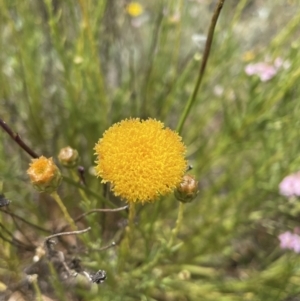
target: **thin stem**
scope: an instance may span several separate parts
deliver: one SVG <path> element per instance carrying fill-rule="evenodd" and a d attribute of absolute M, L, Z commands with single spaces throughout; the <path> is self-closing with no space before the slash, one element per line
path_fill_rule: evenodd
<path fill-rule="evenodd" d="M 90 229 L 91 231 L 91 227 L 88 227 L 88 228 L 81 230 L 72 231 L 64 232 L 57 233 L 49 236 L 45 238 L 45 242 L 46 242 L 51 239 L 56 237 L 61 236 L 73 235 L 82 234 L 89 231 Z"/>
<path fill-rule="evenodd" d="M 77 169 L 78 175 L 80 180 L 80 184 L 86 186 L 85 174 L 85 170 L 83 166 L 78 166 Z"/>
<path fill-rule="evenodd" d="M 38 280 L 37 282 L 38 275 L 36 274 L 34 275 L 29 275 L 30 279 L 30 281 L 33 285 L 36 296 L 36 300 L 39 301 L 43 301 L 43 300 L 40 288 L 39 289 Z"/>
<path fill-rule="evenodd" d="M 226 0 L 219 0 L 217 4 L 213 15 L 211 21 L 204 50 L 203 57 L 199 71 L 198 77 L 192 94 L 185 106 L 183 113 L 181 115 L 177 128 L 177 132 L 180 134 L 182 130 L 183 126 L 190 111 L 196 100 L 197 95 L 205 72 L 207 63 L 210 53 L 215 27 L 222 8 L 225 1 Z"/>
<path fill-rule="evenodd" d="M 56 191 L 55 191 L 51 193 L 52 198 L 53 197 L 60 208 L 66 220 L 69 224 L 73 230 L 76 230 L 77 228 L 73 220 L 69 214 L 59 195 L 58 195 Z"/>
<path fill-rule="evenodd" d="M 2 230 L 4 231 L 0 231 L 0 238 L 5 241 L 17 247 L 22 248 L 26 250 L 31 251 L 35 250 L 35 247 L 33 246 L 27 245 L 22 242 L 15 237 L 14 236 L 11 232 L 6 229 L 4 225 L 0 222 L 0 228 L 4 229 Z M 9 239 L 4 236 L 4 232 L 8 235 L 14 239 L 11 240 Z"/>
<path fill-rule="evenodd" d="M 149 89 L 150 89 L 149 85 L 151 82 L 151 77 L 153 70 L 154 66 L 154 62 L 156 54 L 157 46 L 158 46 L 160 33 L 163 22 L 164 15 L 163 11 L 163 7 L 160 7 L 160 11 L 157 17 L 156 23 L 153 32 L 152 39 L 150 47 L 150 50 L 147 58 L 147 62 L 143 87 L 144 94 L 141 106 L 141 116 L 144 118 L 148 117 L 149 114 L 148 109 Z"/>
<path fill-rule="evenodd" d="M 99 248 L 90 248 L 89 251 L 95 251 L 100 252 L 98 251 L 103 251 L 116 246 L 116 244 L 117 243 L 113 242 L 112 243 L 106 246 Z"/>
<path fill-rule="evenodd" d="M 99 67 L 97 68 L 96 69 L 96 74 L 98 82 L 98 85 L 102 94 L 102 96 L 100 100 L 105 109 L 107 108 L 107 101 L 105 91 L 105 86 L 102 73 L 101 70 L 101 64 L 100 57 L 97 53 L 97 49 L 93 35 L 89 19 L 88 12 L 88 2 L 84 0 L 78 0 L 80 7 L 82 15 L 82 24 L 83 30 L 86 34 L 87 35 L 90 46 L 92 57 L 93 55 L 93 60 L 97 63 L 94 65 Z M 104 118 L 106 118 L 105 115 Z"/>
<path fill-rule="evenodd" d="M 179 204 L 178 215 L 176 222 L 175 228 L 173 230 L 172 228 L 170 239 L 168 243 L 168 249 L 170 249 L 172 247 L 173 243 L 176 238 L 178 234 L 182 223 L 183 217 L 184 207 L 184 203 L 180 202 Z"/>
<path fill-rule="evenodd" d="M 180 202 L 178 212 L 178 216 L 176 222 L 175 228 L 171 231 L 171 236 L 169 241 L 167 245 L 164 245 L 160 247 L 160 248 L 155 255 L 152 260 L 138 269 L 134 270 L 131 275 L 134 276 L 138 276 L 142 274 L 143 274 L 157 265 L 163 256 L 168 253 L 172 247 L 173 243 L 179 232 L 182 223 L 183 217 L 184 207 L 184 203 Z"/>
<path fill-rule="evenodd" d="M 20 227 L 16 219 L 14 219 L 16 218 L 12 216 L 12 219 L 16 227 L 16 228 L 20 233 L 26 240 L 29 244 L 33 245 L 32 241 L 30 239 L 26 233 L 25 234 L 24 228 Z"/>
<path fill-rule="evenodd" d="M 108 199 L 107 199 L 100 195 L 96 192 L 92 190 L 86 186 L 84 186 L 77 182 L 71 178 L 64 175 L 63 176 L 63 180 L 69 184 L 70 184 L 84 191 L 88 194 L 97 198 L 98 199 L 99 199 L 111 207 L 117 207 L 117 205 L 116 205 Z"/>
<path fill-rule="evenodd" d="M 157 265 L 157 264 L 160 260 L 164 254 L 164 250 L 162 246 L 157 252 L 152 260 L 145 265 L 141 266 L 140 268 L 136 269 L 131 272 L 130 276 L 135 277 L 137 277 L 144 274 L 146 272 L 150 270 Z"/>
<path fill-rule="evenodd" d="M 234 27 L 239 20 L 242 12 L 243 12 L 243 11 L 245 7 L 248 3 L 248 0 L 241 0 L 237 5 L 234 16 L 233 16 L 231 24 L 232 28 Z"/>
<path fill-rule="evenodd" d="M 131 203 L 129 207 L 128 225 L 126 228 L 128 228 L 126 232 L 127 237 L 128 241 L 129 248 L 131 248 L 133 237 L 134 228 L 134 224 L 136 213 L 136 207 L 134 203 Z"/>
<path fill-rule="evenodd" d="M 81 175 L 82 175 L 81 173 L 77 174 L 75 170 L 72 167 L 71 172 L 72 176 L 75 181 L 78 179 L 79 179 L 81 187 L 82 186 L 86 186 L 85 184 L 85 180 L 82 180 Z M 79 189 L 80 196 L 81 196 L 85 203 L 90 204 L 90 202 L 84 190 Z M 84 185 L 82 184 L 83 182 L 84 184 Z"/>
<path fill-rule="evenodd" d="M 123 270 L 125 265 L 125 262 L 127 262 L 127 259 L 131 245 L 133 235 L 134 225 L 135 214 L 136 212 L 134 203 L 131 203 L 129 207 L 128 225 L 126 226 L 125 231 L 124 239 L 123 240 L 120 247 L 119 266 L 119 271 Z"/>
<path fill-rule="evenodd" d="M 88 215 L 93 214 L 91 213 L 102 212 L 115 212 L 122 211 L 128 208 L 128 205 L 125 206 L 113 209 L 93 209 L 80 215 L 74 219 L 75 224 L 76 223 L 83 218 Z M 59 230 L 63 231 L 67 226 L 65 225 Z"/>
<path fill-rule="evenodd" d="M 51 231 L 43 228 L 30 222 L 19 216 L 7 210 L 0 209 L 0 211 L 1 211 L 9 215 L 14 218 L 18 219 L 23 222 L 37 229 L 38 230 L 48 233 L 52 232 Z"/>
<path fill-rule="evenodd" d="M 125 206 L 113 209 L 93 209 L 89 211 L 82 214 L 74 219 L 74 222 L 78 222 L 80 220 L 84 217 L 93 213 L 98 212 L 115 212 L 122 211 L 128 208 L 128 205 Z"/>
<path fill-rule="evenodd" d="M 134 228 L 134 222 L 136 214 L 136 210 L 135 205 L 134 203 L 131 203 L 129 207 L 128 225 L 125 230 L 126 231 L 125 234 L 126 235 L 125 240 L 127 240 L 127 243 L 129 247 L 130 248 L 132 240 Z"/>
<path fill-rule="evenodd" d="M 0 118 L 0 125 L 5 132 L 9 134 L 14 141 L 33 158 L 37 158 L 40 156 L 34 152 L 21 138 L 18 134 L 18 133 L 13 132 L 11 128 L 7 125 L 5 121 Z"/>

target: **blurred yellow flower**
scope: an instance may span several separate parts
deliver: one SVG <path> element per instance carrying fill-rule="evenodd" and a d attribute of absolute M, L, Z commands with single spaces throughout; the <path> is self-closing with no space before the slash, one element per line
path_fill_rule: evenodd
<path fill-rule="evenodd" d="M 42 192 L 46 192 L 50 193 L 56 190 L 61 182 L 62 178 L 61 174 L 58 168 L 54 163 L 52 158 L 47 158 L 42 156 L 37 159 L 33 159 L 27 172 L 33 185 L 38 191 Z"/>
<path fill-rule="evenodd" d="M 242 57 L 242 59 L 244 62 L 248 62 L 253 60 L 255 57 L 255 53 L 252 51 L 248 51 L 244 53 Z"/>
<path fill-rule="evenodd" d="M 161 195 L 165 195 L 171 193 L 181 181 L 187 167 L 187 163 L 184 157 L 186 150 L 181 138 L 177 133 L 168 128 L 164 128 L 164 124 L 153 119 L 141 121 L 140 119 L 126 119 L 110 127 L 104 134 L 102 139 L 100 139 L 94 148 L 98 157 L 96 169 L 97 175 L 102 178 L 103 183 L 110 182 L 113 190 L 114 194 L 129 202 L 150 202 L 155 200 Z"/>
<path fill-rule="evenodd" d="M 144 10 L 141 4 L 137 2 L 131 2 L 126 6 L 126 10 L 129 15 L 133 17 L 136 17 L 142 14 Z"/>

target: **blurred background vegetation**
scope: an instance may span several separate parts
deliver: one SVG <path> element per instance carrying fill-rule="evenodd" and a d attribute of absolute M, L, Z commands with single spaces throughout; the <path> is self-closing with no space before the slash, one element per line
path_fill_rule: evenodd
<path fill-rule="evenodd" d="M 63 284 L 52 279 L 55 291 L 40 291 L 51 300 L 251 300 L 300 300 L 300 260 L 299 255 L 279 249 L 278 233 L 299 226 L 300 211 L 297 202 L 291 203 L 278 194 L 278 184 L 284 176 L 299 169 L 300 64 L 299 39 L 300 5 L 297 0 L 226 0 L 217 24 L 212 49 L 203 83 L 181 134 L 188 150 L 187 158 L 193 167 L 192 172 L 200 182 L 200 193 L 193 202 L 185 206 L 183 223 L 174 248 L 153 266 L 149 265 L 162 244 L 167 240 L 176 222 L 178 203 L 172 196 L 154 204 L 146 204 L 138 208 L 134 242 L 121 265 L 119 247 L 98 251 L 101 247 L 122 239 L 126 214 L 105 213 L 89 215 L 81 227 L 92 227 L 90 232 L 80 237 L 77 251 L 83 265 L 89 271 L 106 270 L 108 278 L 95 290 L 83 289 L 76 283 L 69 292 Z M 114 1 L 0 0 L 0 116 L 38 154 L 56 158 L 60 149 L 68 145 L 78 150 L 81 164 L 85 169 L 87 190 L 77 190 L 78 175 L 62 168 L 63 175 L 74 180 L 64 181 L 59 192 L 71 215 L 76 216 L 91 209 L 110 207 L 104 199 L 105 190 L 92 172 L 95 159 L 93 147 L 108 127 L 113 123 L 129 117 L 156 118 L 174 130 L 196 83 L 210 20 L 217 1 L 201 0 L 141 1 L 131 10 L 133 3 L 125 0 Z M 4 290 L 25 278 L 24 270 L 33 262 L 34 250 L 26 251 L 2 239 L 4 235 L 36 246 L 60 225 L 61 215 L 50 198 L 33 190 L 26 174 L 30 158 L 4 131 L 0 131 L 0 180 L 6 197 L 12 201 L 8 210 L 29 221 L 49 230 L 48 234 L 1 212 L 0 280 L 4 301 L 9 297 Z M 264 62 L 273 63 L 277 57 L 286 62 L 286 68 L 280 68 L 268 82 L 247 74 L 244 68 L 251 63 Z M 117 207 L 126 204 L 108 195 Z M 24 293 L 22 300 L 32 300 Z"/>

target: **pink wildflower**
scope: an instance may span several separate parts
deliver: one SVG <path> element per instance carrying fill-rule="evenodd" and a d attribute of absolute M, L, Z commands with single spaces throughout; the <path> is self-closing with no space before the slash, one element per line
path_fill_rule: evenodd
<path fill-rule="evenodd" d="M 287 176 L 280 182 L 279 187 L 279 193 L 282 195 L 287 197 L 300 196 L 300 172 L 298 172 Z"/>
<path fill-rule="evenodd" d="M 283 249 L 287 249 L 292 250 L 296 253 L 300 253 L 300 236 L 289 231 L 288 231 L 279 235 L 278 237 L 280 241 L 280 247 Z"/>
<path fill-rule="evenodd" d="M 278 57 L 274 60 L 274 66 L 278 69 L 282 67 L 284 69 L 288 69 L 291 65 L 291 63 L 287 60 L 285 61 L 284 62 L 282 58 Z"/>
<path fill-rule="evenodd" d="M 262 82 L 263 82 L 267 81 L 271 79 L 276 75 L 277 71 L 276 67 L 267 63 L 261 62 L 254 64 L 249 64 L 245 67 L 245 71 L 247 75 L 251 76 L 254 75 L 258 75 L 258 76 Z"/>
<path fill-rule="evenodd" d="M 261 62 L 248 64 L 245 68 L 245 71 L 248 76 L 257 75 L 263 83 L 264 82 L 268 81 L 271 79 L 276 75 L 280 68 L 288 69 L 290 65 L 288 61 L 283 61 L 283 59 L 279 57 L 275 59 L 273 63 L 269 62 Z"/>

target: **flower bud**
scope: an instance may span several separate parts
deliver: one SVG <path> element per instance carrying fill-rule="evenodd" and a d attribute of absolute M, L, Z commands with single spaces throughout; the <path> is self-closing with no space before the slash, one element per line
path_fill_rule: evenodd
<path fill-rule="evenodd" d="M 179 184 L 174 192 L 175 196 L 180 202 L 187 203 L 192 201 L 197 195 L 199 191 L 198 182 L 193 176 L 189 175 L 184 175 L 184 176 L 181 183 Z"/>
<path fill-rule="evenodd" d="M 66 147 L 61 149 L 59 153 L 58 158 L 61 164 L 65 167 L 70 168 L 74 167 L 78 164 L 79 158 L 79 156 L 77 150 L 74 149 L 69 146 Z"/>
<path fill-rule="evenodd" d="M 52 158 L 47 158 L 42 156 L 37 159 L 33 159 L 27 172 L 34 187 L 34 188 L 40 192 L 44 192 L 51 193 L 57 189 L 61 182 L 62 178 L 61 174 L 58 168 L 54 163 Z"/>

